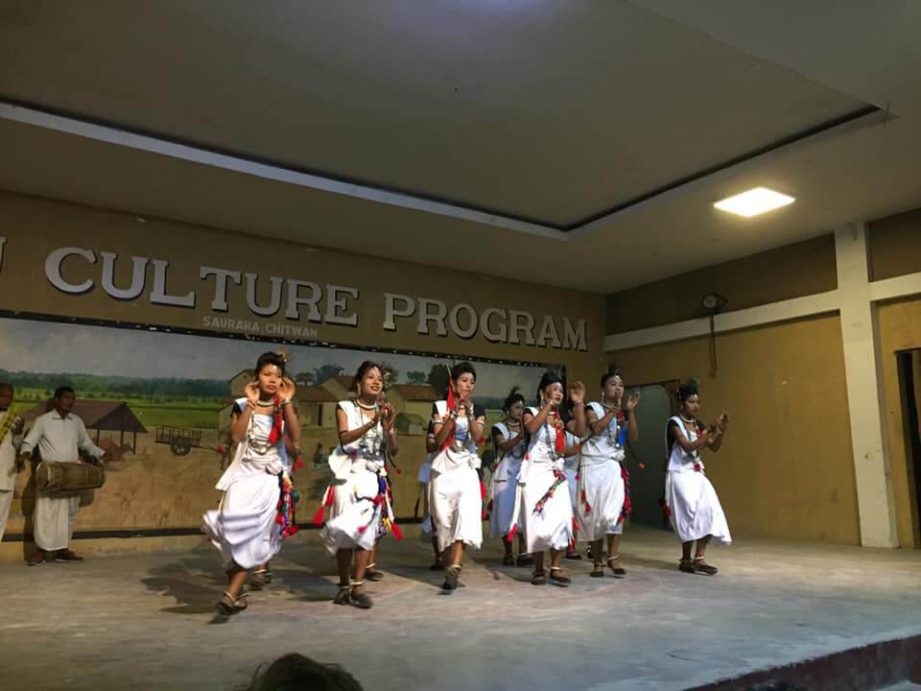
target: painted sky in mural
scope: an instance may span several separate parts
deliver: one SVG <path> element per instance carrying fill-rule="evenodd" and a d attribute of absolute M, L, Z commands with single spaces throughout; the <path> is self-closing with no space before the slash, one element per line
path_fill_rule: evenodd
<path fill-rule="evenodd" d="M 292 373 L 317 371 L 325 366 L 338 365 L 347 374 L 352 374 L 363 360 L 372 359 L 386 363 L 397 371 L 396 383 L 408 383 L 412 372 L 428 373 L 432 366 L 451 362 L 440 358 L 389 352 L 372 352 L 324 346 L 278 345 L 266 342 L 228 339 L 172 333 L 144 328 L 121 328 L 17 319 L 0 319 L 0 368 L 12 372 L 49 373 L 83 373 L 111 377 L 192 379 L 225 381 L 243 369 L 252 367 L 257 357 L 266 350 L 283 349 L 289 354 Z M 475 362 L 478 373 L 477 395 L 491 397 L 504 396 L 512 386 L 518 386 L 527 394 L 534 390 L 545 367 Z"/>

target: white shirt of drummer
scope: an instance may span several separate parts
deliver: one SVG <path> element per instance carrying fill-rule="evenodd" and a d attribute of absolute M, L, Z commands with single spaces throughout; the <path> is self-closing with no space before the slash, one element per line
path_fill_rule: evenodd
<path fill-rule="evenodd" d="M 88 434 L 82 419 L 70 413 L 65 417 L 55 410 L 37 417 L 24 439 L 20 450 L 22 454 L 30 453 L 37 447 L 42 461 L 67 462 L 79 462 L 79 451 L 97 458 L 103 457 L 104 451 L 93 443 Z"/>

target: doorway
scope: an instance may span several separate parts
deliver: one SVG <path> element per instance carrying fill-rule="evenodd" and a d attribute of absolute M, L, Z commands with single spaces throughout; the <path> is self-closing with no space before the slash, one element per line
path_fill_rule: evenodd
<path fill-rule="evenodd" d="M 911 507 L 913 538 L 914 545 L 921 545 L 921 524 L 919 524 L 919 506 L 921 506 L 921 349 L 896 352 L 904 434 L 905 452 L 907 464 L 909 488 L 911 496 Z"/>
<path fill-rule="evenodd" d="M 667 456 L 666 425 L 669 418 L 677 413 L 677 393 L 679 382 L 675 380 L 628 387 L 628 392 L 639 390 L 642 399 L 635 410 L 639 432 L 637 441 L 628 443 L 626 448 L 627 464 L 630 474 L 632 509 L 632 521 L 648 526 L 670 530 L 669 522 L 663 508 L 665 489 L 665 472 Z"/>

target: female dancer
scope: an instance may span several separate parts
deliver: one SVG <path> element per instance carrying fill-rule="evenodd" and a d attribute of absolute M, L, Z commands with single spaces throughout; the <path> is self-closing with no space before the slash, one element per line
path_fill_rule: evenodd
<path fill-rule="evenodd" d="M 619 372 L 611 371 L 601 377 L 602 398 L 600 402 L 589 403 L 586 412 L 587 423 L 591 432 L 590 438 L 583 444 L 578 486 L 577 515 L 583 539 L 589 541 L 593 562 L 592 577 L 602 577 L 604 573 L 602 558 L 602 541 L 607 540 L 607 564 L 615 577 L 624 577 L 626 572 L 619 563 L 619 544 L 630 505 L 624 447 L 626 440 L 635 441 L 638 436 L 637 420 L 633 412 L 641 397 L 636 391 L 623 404 L 624 384 Z"/>
<path fill-rule="evenodd" d="M 246 608 L 245 594 L 241 592 L 249 570 L 264 566 L 280 549 L 283 538 L 294 533 L 292 490 L 289 474 L 290 466 L 286 443 L 297 453 L 300 440 L 300 425 L 292 401 L 295 391 L 295 383 L 285 376 L 285 358 L 280 354 L 269 352 L 258 357 L 255 370 L 256 380 L 245 386 L 245 396 L 235 402 L 232 414 L 232 437 L 237 446 L 233 460 L 215 487 L 224 492 L 218 511 L 208 511 L 204 517 L 204 531 L 221 552 L 230 583 L 218 605 L 225 614 L 233 614 Z"/>
<path fill-rule="evenodd" d="M 514 534 L 519 519 L 524 528 L 527 550 L 534 560 L 534 570 L 531 583 L 535 585 L 545 585 L 548 573 L 544 570 L 544 551 L 549 549 L 551 554 L 550 579 L 560 586 L 568 586 L 571 581 L 563 572 L 560 562 L 572 538 L 573 510 L 565 475 L 563 471 L 565 454 L 567 450 L 566 431 L 572 432 L 579 439 L 585 433 L 584 386 L 580 381 L 573 384 L 569 392 L 573 419 L 567 421 L 560 410 L 564 400 L 564 391 L 561 376 L 549 371 L 541 379 L 538 392 L 539 408 L 528 408 L 523 415 L 523 422 L 529 438 L 528 447 L 519 477 L 518 500 L 521 515 L 514 517 L 510 530 Z"/>
<path fill-rule="evenodd" d="M 364 580 L 379 538 L 391 531 L 398 539 L 402 536 L 394 522 L 388 484 L 384 475 L 385 453 L 396 456 L 398 449 L 393 408 L 380 400 L 384 382 L 380 364 L 365 360 L 359 367 L 352 382 L 358 393 L 357 399 L 340 401 L 336 410 L 340 442 L 328 461 L 334 477 L 324 504 L 332 504 L 331 518 L 320 533 L 329 553 L 337 558 L 340 588 L 332 602 L 342 605 L 350 604 L 363 609 L 371 608 L 373 603 L 364 588 Z"/>
<path fill-rule="evenodd" d="M 482 437 L 485 423 L 485 410 L 471 401 L 476 382 L 476 369 L 468 362 L 460 362 L 451 369 L 445 400 L 437 401 L 433 409 L 433 426 L 439 451 L 433 460 L 431 475 L 431 508 L 439 549 L 444 554 L 445 570 L 444 590 L 451 591 L 457 588 L 466 548 L 471 547 L 478 549 L 482 542 L 482 494 L 478 471 L 481 462 L 477 452 L 477 440 Z"/>
<path fill-rule="evenodd" d="M 516 563 L 513 553 L 513 540 L 508 538 L 508 530 L 513 518 L 519 473 L 527 445 L 526 435 L 522 424 L 525 402 L 523 395 L 514 387 L 503 404 L 504 419 L 492 427 L 492 438 L 498 462 L 492 475 L 490 484 L 491 488 L 490 499 L 492 506 L 490 514 L 490 533 L 492 537 L 501 537 L 505 551 L 502 564 L 509 566 Z M 523 534 L 518 534 L 518 545 L 519 559 L 525 555 Z"/>
<path fill-rule="evenodd" d="M 682 572 L 715 575 L 719 570 L 704 561 L 705 551 L 711 538 L 730 545 L 731 539 L 726 518 L 714 488 L 704 473 L 704 466 L 700 458 L 700 451 L 705 448 L 715 452 L 719 450 L 729 421 L 728 414 L 724 411 L 709 429 L 696 419 L 701 405 L 696 380 L 680 385 L 678 393 L 680 414 L 669 419 L 667 426 L 667 443 L 670 454 L 667 468 L 666 489 L 666 502 L 672 525 L 682 544 L 682 556 L 679 567 Z M 690 552 L 696 543 L 696 548 L 693 559 Z"/>

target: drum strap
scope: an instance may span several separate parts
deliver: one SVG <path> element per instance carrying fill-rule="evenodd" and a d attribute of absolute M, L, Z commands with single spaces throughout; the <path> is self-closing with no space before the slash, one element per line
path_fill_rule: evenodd
<path fill-rule="evenodd" d="M 18 424 L 20 420 L 19 416 L 13 414 L 12 411 L 6 411 L 2 421 L 0 421 L 0 444 L 4 441 L 8 433 Z"/>

